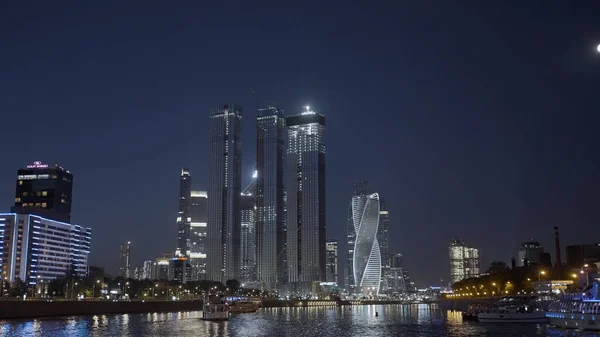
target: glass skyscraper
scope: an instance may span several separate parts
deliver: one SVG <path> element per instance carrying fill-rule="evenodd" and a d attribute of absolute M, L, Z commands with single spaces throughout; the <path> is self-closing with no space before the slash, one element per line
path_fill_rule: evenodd
<path fill-rule="evenodd" d="M 348 243 L 348 266 L 347 264 L 348 271 L 348 275 L 347 286 L 351 289 L 355 289 L 355 284 L 353 263 L 354 259 L 354 249 L 356 236 L 355 227 L 356 227 L 353 209 L 353 205 L 355 204 L 355 198 L 353 198 L 350 203 L 348 209 L 347 231 Z M 370 194 L 370 189 L 369 185 L 367 181 L 359 181 L 354 185 L 354 189 L 353 196 L 358 197 L 365 197 Z"/>
<path fill-rule="evenodd" d="M 257 277 L 266 289 L 273 290 L 279 288 L 286 283 L 285 257 L 286 239 L 284 205 L 284 169 L 285 123 L 283 111 L 274 107 L 258 109 L 257 124 L 257 153 L 256 208 L 257 268 Z"/>
<path fill-rule="evenodd" d="M 176 256 L 189 256 L 190 250 L 190 237 L 191 215 L 191 202 L 190 198 L 191 194 L 191 174 L 187 168 L 183 168 L 180 177 L 180 187 L 179 204 L 178 215 L 176 220 L 177 226 L 177 239 Z"/>
<path fill-rule="evenodd" d="M 381 254 L 378 242 L 378 233 L 380 210 L 379 196 L 376 192 L 367 196 L 361 195 L 353 197 L 352 204 L 353 221 L 354 225 L 355 239 L 353 254 L 353 266 L 354 284 L 357 290 L 359 289 L 363 294 L 376 295 L 379 293 L 381 278 Z"/>
<path fill-rule="evenodd" d="M 287 249 L 288 276 L 292 291 L 307 293 L 311 291 L 313 282 L 318 281 L 324 281 L 326 277 L 325 258 L 326 229 L 325 166 L 325 116 L 311 111 L 307 106 L 307 111 L 299 115 L 292 116 L 285 118 L 288 131 L 287 170 Z"/>
<path fill-rule="evenodd" d="M 131 264 L 131 241 L 120 245 L 120 263 L 119 276 L 123 278 L 128 278 L 132 277 Z"/>
<path fill-rule="evenodd" d="M 207 210 L 208 198 L 206 191 L 197 191 L 191 190 L 191 208 L 190 249 L 189 260 L 192 269 L 191 280 L 204 280 L 206 275 L 206 260 L 207 256 L 206 251 L 207 226 L 208 218 Z"/>
<path fill-rule="evenodd" d="M 462 240 L 452 239 L 449 247 L 450 269 L 450 280 L 452 284 L 467 278 L 478 277 L 480 272 L 479 267 L 479 256 L 478 249 L 467 246 Z"/>
<path fill-rule="evenodd" d="M 241 277 L 240 281 L 246 283 L 255 281 L 256 277 L 255 268 L 256 270 L 256 250 L 255 215 L 255 199 L 253 195 L 249 193 L 244 193 L 241 197 Z"/>
<path fill-rule="evenodd" d="M 240 242 L 241 228 L 240 215 L 242 143 L 242 107 L 234 104 L 212 107 L 209 112 L 209 153 L 208 164 L 209 181 L 208 190 L 207 263 L 207 279 L 225 283 L 228 279 L 240 279 Z"/>

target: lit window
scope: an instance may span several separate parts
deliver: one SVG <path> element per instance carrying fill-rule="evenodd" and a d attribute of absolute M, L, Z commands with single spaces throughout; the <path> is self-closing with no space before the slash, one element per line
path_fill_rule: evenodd
<path fill-rule="evenodd" d="M 47 196 L 47 191 L 42 191 L 42 196 Z"/>
<path fill-rule="evenodd" d="M 22 196 L 28 196 L 29 193 L 28 192 L 24 192 L 23 191 Z"/>
<path fill-rule="evenodd" d="M 61 203 L 66 203 L 66 200 L 65 199 L 61 199 Z"/>
<path fill-rule="evenodd" d="M 23 202 L 22 207 L 27 207 L 28 205 L 28 203 L 24 203 Z"/>
<path fill-rule="evenodd" d="M 41 203 L 35 203 L 35 207 L 40 207 L 41 205 Z"/>
<path fill-rule="evenodd" d="M 20 196 L 19 198 L 18 196 L 16 199 L 15 197 L 15 202 L 20 202 L 21 200 Z"/>
<path fill-rule="evenodd" d="M 43 208 L 46 208 L 47 207 L 47 203 L 44 202 L 41 204 Z"/>
<path fill-rule="evenodd" d="M 19 180 L 18 183 L 18 185 L 23 185 L 23 181 L 21 180 Z"/>

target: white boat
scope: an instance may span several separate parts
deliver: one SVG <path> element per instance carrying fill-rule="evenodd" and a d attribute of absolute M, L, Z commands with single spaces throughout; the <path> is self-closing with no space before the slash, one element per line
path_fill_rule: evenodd
<path fill-rule="evenodd" d="M 548 309 L 546 315 L 550 320 L 550 324 L 558 327 L 570 329 L 579 329 L 595 331 L 600 331 L 600 298 L 598 288 L 598 283 L 596 281 L 581 293 L 565 295 L 561 298 L 551 304 Z"/>
<path fill-rule="evenodd" d="M 229 306 L 225 300 L 220 296 L 212 295 L 204 299 L 202 314 L 202 319 L 209 321 L 225 321 L 229 319 Z"/>
<path fill-rule="evenodd" d="M 548 323 L 549 319 L 546 314 L 542 304 L 535 296 L 508 296 L 503 298 L 498 302 L 491 306 L 485 307 L 480 310 L 477 315 L 477 321 L 485 323 Z"/>

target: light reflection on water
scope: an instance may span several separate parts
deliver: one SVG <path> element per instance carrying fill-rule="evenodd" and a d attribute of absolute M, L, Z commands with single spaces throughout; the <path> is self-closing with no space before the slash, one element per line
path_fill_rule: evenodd
<path fill-rule="evenodd" d="M 600 337 L 594 333 L 561 330 L 549 328 L 545 325 L 535 324 L 486 324 L 474 322 L 463 322 L 460 312 L 443 312 L 435 305 L 424 305 L 376 305 L 336 307 L 292 308 L 263 308 L 258 313 L 234 315 L 228 322 L 206 322 L 201 320 L 201 312 L 147 313 L 137 314 L 80 316 L 23 320 L 0 321 L 0 336 L 185 336 L 234 337 L 251 336 L 291 336 L 295 337 L 314 336 L 356 337 L 373 336 L 432 336 L 523 337 L 536 336 L 559 337 Z"/>

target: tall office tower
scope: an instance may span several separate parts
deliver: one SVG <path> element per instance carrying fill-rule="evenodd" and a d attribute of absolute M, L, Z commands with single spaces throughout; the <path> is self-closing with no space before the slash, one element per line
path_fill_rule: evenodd
<path fill-rule="evenodd" d="M 177 239 L 176 256 L 189 256 L 190 250 L 190 244 L 191 212 L 191 180 L 192 178 L 188 168 L 183 168 L 180 177 L 180 184 L 179 207 L 177 219 Z"/>
<path fill-rule="evenodd" d="M 255 217 L 255 199 L 252 194 L 246 193 L 248 194 L 242 194 L 241 199 L 241 278 L 241 282 L 246 283 L 256 281 L 256 248 Z"/>
<path fill-rule="evenodd" d="M 475 277 L 479 277 L 480 270 L 478 249 L 466 245 L 460 240 L 452 239 L 449 248 L 450 270 L 450 279 L 452 283 L 460 281 L 467 278 Z"/>
<path fill-rule="evenodd" d="M 209 114 L 209 170 L 208 206 L 207 249 L 207 279 L 209 280 L 225 282 L 230 279 L 239 279 L 240 273 L 240 234 L 241 230 L 240 217 L 242 142 L 242 107 L 238 105 L 224 105 L 211 108 Z"/>
<path fill-rule="evenodd" d="M 128 242 L 120 245 L 120 265 L 119 276 L 123 278 L 128 278 L 132 277 L 130 253 L 131 253 L 131 244 L 132 243 Z"/>
<path fill-rule="evenodd" d="M 347 232 L 348 242 L 348 246 L 347 283 L 348 288 L 353 292 L 355 289 L 355 284 L 353 264 L 354 262 L 354 249 L 356 236 L 355 227 L 355 221 L 353 207 L 354 203 L 360 201 L 361 206 L 366 201 L 366 197 L 370 194 L 370 187 L 367 181 L 361 180 L 354 185 L 353 197 L 362 197 L 357 199 L 353 198 L 350 203 L 348 209 Z"/>
<path fill-rule="evenodd" d="M 316 281 L 323 281 L 326 276 L 325 268 L 326 212 L 325 145 L 324 141 L 325 129 L 325 117 L 312 111 L 306 106 L 306 111 L 299 115 L 292 116 L 285 118 L 288 131 L 287 168 L 287 251 L 288 277 L 292 291 L 305 293 L 313 292 L 312 284 Z"/>
<path fill-rule="evenodd" d="M 378 233 L 380 210 L 379 197 L 376 192 L 367 196 L 354 196 L 352 203 L 354 227 L 356 235 L 353 256 L 353 264 L 354 280 L 356 289 L 367 295 L 375 295 L 379 294 L 381 278 L 381 258 L 379 246 L 377 238 Z"/>
<path fill-rule="evenodd" d="M 405 276 L 408 277 L 408 275 L 404 273 L 403 262 L 403 255 L 400 253 L 396 253 L 394 254 L 390 254 L 388 263 L 389 267 L 386 271 L 385 276 L 387 287 L 387 293 L 392 294 L 400 294 L 406 292 Z"/>
<path fill-rule="evenodd" d="M 384 200 L 380 200 L 380 208 L 379 225 L 377 235 L 377 239 L 379 246 L 380 250 L 381 262 L 381 273 L 382 277 L 380 285 L 380 291 L 384 293 L 388 292 L 388 286 L 387 279 L 385 276 L 387 272 L 390 267 L 390 261 L 388 249 L 388 237 L 389 215 L 388 207 Z"/>
<path fill-rule="evenodd" d="M 159 280 L 169 280 L 171 272 L 171 263 L 172 257 L 168 256 L 168 254 L 164 254 L 160 258 L 156 258 L 153 265 L 154 269 L 154 279 Z"/>
<path fill-rule="evenodd" d="M 205 279 L 206 273 L 206 248 L 208 213 L 207 209 L 208 205 L 208 196 L 206 191 L 191 191 L 191 212 L 190 210 L 191 217 L 190 230 L 191 232 L 189 261 L 191 265 L 191 280 L 196 281 Z"/>
<path fill-rule="evenodd" d="M 257 277 L 266 289 L 273 290 L 280 288 L 287 282 L 285 259 L 286 235 L 284 206 L 284 175 L 285 121 L 283 111 L 274 107 L 258 109 L 257 126 L 257 162 L 256 201 L 257 273 Z"/>
<path fill-rule="evenodd" d="M 34 163 L 18 170 L 17 175 L 17 182 L 14 207 L 11 208 L 11 212 L 22 214 L 35 214 L 50 219 L 62 222 L 70 222 L 71 210 L 73 175 L 68 171 L 57 165 L 51 166 L 36 160 Z"/>
<path fill-rule="evenodd" d="M 153 280 L 154 278 L 153 265 L 153 261 L 151 260 L 147 260 L 143 262 L 142 273 L 142 279 L 145 280 Z"/>
<path fill-rule="evenodd" d="M 12 282 L 18 278 L 30 285 L 34 285 L 40 281 L 46 282 L 60 276 L 68 276 L 85 277 L 88 270 L 88 257 L 91 245 L 91 229 L 77 225 L 62 222 L 42 217 L 36 214 L 10 213 L 0 213 L 0 279 Z"/>
<path fill-rule="evenodd" d="M 381 259 L 382 263 L 382 268 L 389 267 L 390 262 L 388 249 L 388 239 L 389 213 L 387 204 L 384 200 L 380 200 L 380 208 L 379 225 L 377 234 L 377 238 L 380 250 Z"/>
<path fill-rule="evenodd" d="M 326 282 L 333 283 L 337 286 L 338 280 L 338 240 L 328 240 L 326 243 Z"/>
<path fill-rule="evenodd" d="M 532 239 L 533 240 L 527 241 L 522 243 L 517 253 L 516 267 L 522 267 L 528 265 L 540 265 L 540 258 L 544 252 L 544 247 L 538 242 Z"/>

